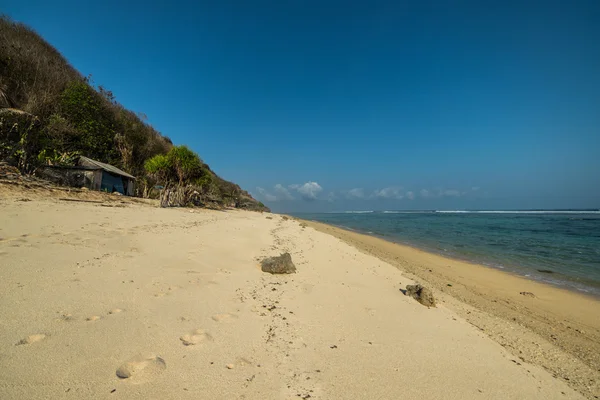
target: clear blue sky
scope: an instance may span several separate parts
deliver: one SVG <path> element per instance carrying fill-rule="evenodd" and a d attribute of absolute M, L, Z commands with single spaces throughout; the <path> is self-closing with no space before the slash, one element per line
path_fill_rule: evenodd
<path fill-rule="evenodd" d="M 127 108 L 146 113 L 151 123 L 178 144 L 188 144 L 223 177 L 238 183 L 277 211 L 372 209 L 537 208 L 600 207 L 600 1 L 323 1 L 212 1 L 208 2 L 60 1 L 0 1 L 0 9 L 14 19 L 30 25 L 60 50 L 83 75 L 92 74 L 95 82 L 109 88 Z"/>

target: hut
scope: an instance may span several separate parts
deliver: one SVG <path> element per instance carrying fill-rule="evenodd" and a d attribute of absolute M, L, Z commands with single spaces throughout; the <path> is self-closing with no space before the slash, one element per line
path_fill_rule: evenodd
<path fill-rule="evenodd" d="M 105 191 L 111 193 L 117 192 L 125 195 L 134 196 L 134 191 L 135 177 L 111 165 L 82 156 L 80 156 L 75 166 L 44 166 L 39 171 L 41 177 L 61 185 L 77 187 L 86 187 L 93 190 Z"/>

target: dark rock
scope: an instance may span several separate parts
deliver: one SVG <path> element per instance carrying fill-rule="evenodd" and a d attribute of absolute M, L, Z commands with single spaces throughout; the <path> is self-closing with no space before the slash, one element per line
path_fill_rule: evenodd
<path fill-rule="evenodd" d="M 525 292 L 520 292 L 521 295 L 528 297 L 535 297 L 535 295 L 531 292 L 527 292 L 523 291 Z"/>
<path fill-rule="evenodd" d="M 261 268 L 263 272 L 267 272 L 273 274 L 290 274 L 296 272 L 296 268 L 292 261 L 290 254 L 286 252 L 276 257 L 271 257 L 264 259 L 261 263 Z"/>
<path fill-rule="evenodd" d="M 436 305 L 435 299 L 431 290 L 426 288 L 419 284 L 414 285 L 407 285 L 406 288 L 405 295 L 411 296 L 424 306 L 431 307 L 435 307 Z"/>
<path fill-rule="evenodd" d="M 554 273 L 554 271 L 545 269 L 538 269 L 537 271 L 542 273 L 546 273 L 550 274 Z"/>

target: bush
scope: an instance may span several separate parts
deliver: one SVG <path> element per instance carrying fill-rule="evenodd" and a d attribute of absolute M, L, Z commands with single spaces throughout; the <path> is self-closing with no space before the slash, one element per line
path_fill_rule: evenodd
<path fill-rule="evenodd" d="M 176 181 L 181 185 L 187 182 L 196 182 L 202 184 L 207 182 L 203 168 L 203 164 L 199 156 L 194 152 L 185 146 L 175 146 L 165 155 L 157 155 L 146 161 L 145 166 L 146 172 L 153 176 L 159 182 L 167 186 L 172 182 Z"/>
<path fill-rule="evenodd" d="M 79 133 L 75 138 L 76 142 L 74 146 L 88 157 L 112 163 L 117 162 L 117 155 L 114 142 L 115 134 L 114 123 L 110 111 L 103 102 L 102 97 L 84 81 L 76 81 L 70 83 L 62 93 L 60 105 L 62 115 L 67 118 Z"/>
<path fill-rule="evenodd" d="M 173 169 L 179 180 L 179 184 L 183 184 L 187 180 L 198 179 L 202 174 L 202 169 L 203 163 L 198 155 L 186 146 L 182 145 L 183 146 L 176 146 L 171 149 L 167 155 L 169 162 Z"/>

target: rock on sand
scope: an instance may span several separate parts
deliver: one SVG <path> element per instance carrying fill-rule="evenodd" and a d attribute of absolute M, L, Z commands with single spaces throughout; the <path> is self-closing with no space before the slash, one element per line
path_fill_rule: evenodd
<path fill-rule="evenodd" d="M 263 272 L 267 272 L 273 274 L 290 274 L 296 272 L 296 268 L 292 261 L 290 254 L 286 252 L 276 257 L 271 257 L 264 259 L 261 263 L 261 268 Z"/>

